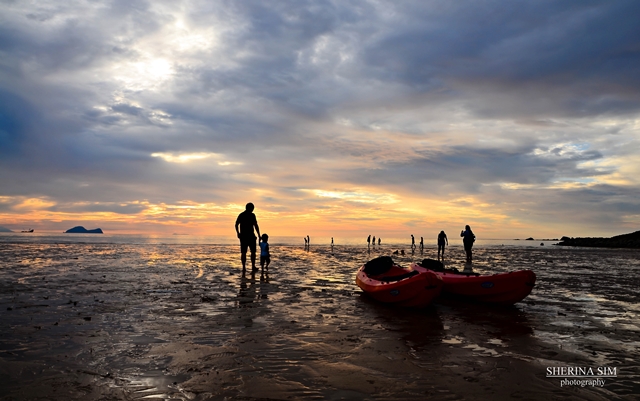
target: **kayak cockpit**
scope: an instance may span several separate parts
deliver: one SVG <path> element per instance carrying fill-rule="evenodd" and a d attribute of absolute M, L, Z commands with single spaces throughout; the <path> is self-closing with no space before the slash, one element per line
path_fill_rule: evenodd
<path fill-rule="evenodd" d="M 385 275 L 381 277 L 375 277 L 378 281 L 390 283 L 388 282 L 394 282 L 398 281 L 415 276 L 415 275 L 419 274 L 419 272 L 415 270 L 408 271 L 408 273 L 405 269 L 405 273 L 397 275 Z"/>

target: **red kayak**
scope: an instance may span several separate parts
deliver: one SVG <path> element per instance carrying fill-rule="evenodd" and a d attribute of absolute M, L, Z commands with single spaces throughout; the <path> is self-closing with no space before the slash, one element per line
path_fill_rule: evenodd
<path fill-rule="evenodd" d="M 530 294 L 535 284 L 536 276 L 532 270 L 525 270 L 489 275 L 481 275 L 474 273 L 457 272 L 458 270 L 438 268 L 443 265 L 437 261 L 427 259 L 420 264 L 412 264 L 413 269 L 428 267 L 443 280 L 444 286 L 442 290 L 443 294 L 450 294 L 475 300 L 480 302 L 505 305 L 511 305 L 520 301 Z"/>
<path fill-rule="evenodd" d="M 425 307 L 436 297 L 440 294 L 443 286 L 443 281 L 437 274 L 421 267 L 417 266 L 407 269 L 394 264 L 390 257 L 379 257 L 368 262 L 359 269 L 355 279 L 357 284 L 366 294 L 381 302 L 406 307 Z"/>

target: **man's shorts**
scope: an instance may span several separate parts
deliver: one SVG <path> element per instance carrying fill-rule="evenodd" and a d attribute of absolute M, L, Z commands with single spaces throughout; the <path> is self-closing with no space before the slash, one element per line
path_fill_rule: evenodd
<path fill-rule="evenodd" d="M 240 240 L 241 253 L 244 254 L 248 253 L 247 252 L 247 248 L 249 248 L 252 254 L 256 254 L 256 242 L 257 238 L 254 236 L 250 236 L 252 237 L 241 237 Z"/>

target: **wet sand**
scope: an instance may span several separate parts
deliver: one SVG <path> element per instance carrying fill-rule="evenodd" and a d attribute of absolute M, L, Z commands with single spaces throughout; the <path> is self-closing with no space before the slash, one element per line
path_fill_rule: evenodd
<path fill-rule="evenodd" d="M 236 246 L 137 244 L 38 244 L 0 243 L 0 317 L 0 400 L 121 400 L 144 399 L 218 400 L 468 400 L 481 399 L 504 400 L 634 400 L 640 393 L 640 326 L 637 290 L 640 276 L 640 251 L 583 249 L 486 248 L 476 250 L 474 268 L 477 272 L 497 272 L 530 267 L 539 277 L 531 296 L 512 308 L 496 308 L 445 298 L 423 310 L 404 310 L 383 306 L 367 298 L 354 283 L 355 271 L 364 261 L 381 254 L 390 254 L 395 248 L 321 247 L 305 250 L 300 247 L 272 245 L 272 265 L 267 275 L 247 273 L 243 278 Z M 560 379 L 546 377 L 549 366 L 608 366 L 617 368 L 617 377 L 608 379 L 603 387 L 560 386 Z M 424 253 L 393 258 L 404 265 L 436 253 L 427 248 Z M 462 248 L 450 247 L 449 266 L 462 266 Z"/>

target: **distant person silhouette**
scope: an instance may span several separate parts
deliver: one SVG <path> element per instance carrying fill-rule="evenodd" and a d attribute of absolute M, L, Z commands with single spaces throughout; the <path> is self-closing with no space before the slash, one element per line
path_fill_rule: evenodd
<path fill-rule="evenodd" d="M 378 245 L 382 244 L 381 243 L 381 239 L 379 236 L 378 241 Z"/>
<path fill-rule="evenodd" d="M 421 250 L 424 249 L 424 244 L 423 237 L 420 237 L 420 248 Z"/>
<path fill-rule="evenodd" d="M 246 204 L 245 211 L 239 214 L 235 224 L 235 228 L 237 235 L 240 240 L 241 254 L 241 259 L 244 273 L 246 266 L 246 258 L 247 248 L 249 248 L 251 252 L 252 269 L 256 271 L 256 241 L 257 237 L 254 234 L 254 227 L 259 237 L 261 235 L 255 214 L 253 212 L 255 206 L 251 202 Z"/>
<path fill-rule="evenodd" d="M 267 271 L 270 263 L 270 250 L 268 242 L 268 236 L 266 233 L 261 236 L 261 241 L 259 244 L 261 249 L 260 258 L 260 264 L 263 273 L 266 267 Z"/>
<path fill-rule="evenodd" d="M 460 237 L 463 237 L 463 243 L 466 254 L 466 261 L 470 264 L 472 261 L 472 248 L 476 238 L 469 225 L 465 225 L 465 230 L 461 231 Z"/>
<path fill-rule="evenodd" d="M 369 235 L 367 239 L 367 243 L 369 247 L 370 246 L 371 240 L 371 235 Z"/>
<path fill-rule="evenodd" d="M 415 248 L 416 244 L 415 246 L 415 239 L 413 234 L 411 234 L 411 245 L 412 249 Z"/>
<path fill-rule="evenodd" d="M 333 247 L 334 244 L 334 240 L 332 236 L 331 238 L 331 244 Z"/>
<path fill-rule="evenodd" d="M 438 260 L 440 260 L 440 256 L 442 252 L 442 259 L 444 259 L 445 243 L 448 245 L 448 239 L 444 231 L 441 231 L 438 235 L 437 239 L 438 249 Z"/>
<path fill-rule="evenodd" d="M 372 245 L 375 246 L 376 242 L 376 238 L 377 237 L 373 236 L 372 241 Z"/>

